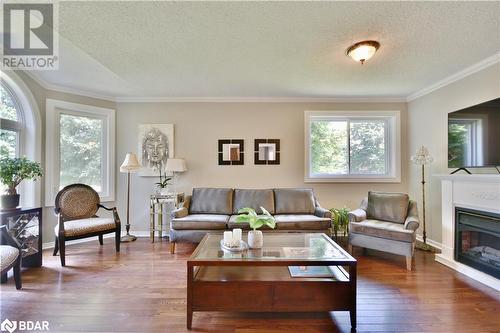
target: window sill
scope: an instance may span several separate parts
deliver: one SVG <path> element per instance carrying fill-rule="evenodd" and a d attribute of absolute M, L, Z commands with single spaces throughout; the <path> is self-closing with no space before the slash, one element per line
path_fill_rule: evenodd
<path fill-rule="evenodd" d="M 333 177 L 325 178 L 317 177 L 319 178 L 313 177 L 305 177 L 304 180 L 305 183 L 401 183 L 401 177 Z"/>

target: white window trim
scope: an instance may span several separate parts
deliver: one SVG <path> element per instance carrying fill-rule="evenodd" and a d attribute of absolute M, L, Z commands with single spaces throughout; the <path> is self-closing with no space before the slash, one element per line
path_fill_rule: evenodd
<path fill-rule="evenodd" d="M 4 70 L 1 77 L 17 99 L 21 114 L 19 119 L 22 123 L 18 138 L 19 142 L 19 156 L 26 156 L 28 159 L 42 163 L 41 153 L 42 149 L 41 144 L 42 141 L 41 118 L 38 105 L 31 91 L 18 74 L 11 70 Z M 31 206 L 38 207 L 41 203 L 41 180 L 34 181 L 23 181 L 18 187 L 18 192 L 21 196 L 21 206 Z"/>
<path fill-rule="evenodd" d="M 60 153 L 59 140 L 60 130 L 59 126 L 61 113 L 75 115 L 95 117 L 103 119 L 107 130 L 103 139 L 104 152 L 103 157 L 103 192 L 99 193 L 101 202 L 109 202 L 115 200 L 115 110 L 111 109 L 50 99 L 46 99 L 46 175 L 45 198 L 45 205 L 48 207 L 54 206 L 55 197 L 59 191 L 60 159 Z"/>
<path fill-rule="evenodd" d="M 401 113 L 399 110 L 389 111 L 372 111 L 305 111 L 304 116 L 305 149 L 304 170 L 304 183 L 326 183 L 330 182 L 349 183 L 397 183 L 401 182 Z M 388 140 L 387 142 L 389 155 L 389 173 L 387 176 L 379 175 L 325 175 L 311 176 L 310 169 L 310 135 L 311 121 L 323 118 L 330 118 L 346 118 L 353 119 L 358 118 L 363 119 L 370 118 L 374 119 L 379 118 L 388 120 L 389 127 Z"/>

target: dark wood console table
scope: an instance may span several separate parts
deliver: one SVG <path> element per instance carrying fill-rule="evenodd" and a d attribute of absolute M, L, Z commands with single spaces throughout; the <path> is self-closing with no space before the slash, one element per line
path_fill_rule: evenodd
<path fill-rule="evenodd" d="M 6 225 L 9 233 L 12 237 L 16 239 L 21 246 L 22 254 L 22 267 L 38 267 L 42 265 L 42 207 L 36 208 L 21 208 L 13 210 L 4 211 L 0 211 L 0 215 L 1 225 Z"/>

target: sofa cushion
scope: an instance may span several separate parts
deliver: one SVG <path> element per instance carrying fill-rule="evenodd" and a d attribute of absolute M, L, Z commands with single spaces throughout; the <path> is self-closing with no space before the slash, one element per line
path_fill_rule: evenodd
<path fill-rule="evenodd" d="M 370 191 L 368 197 L 367 217 L 370 219 L 380 220 L 404 224 L 407 215 L 409 203 L 409 198 L 408 194 L 398 193 L 374 192 Z"/>
<path fill-rule="evenodd" d="M 194 188 L 191 200 L 189 211 L 192 214 L 221 214 L 228 215 L 232 213 L 232 206 L 233 190 L 229 188 Z"/>
<path fill-rule="evenodd" d="M 19 251 L 17 248 L 7 245 L 0 245 L 0 253 L 1 257 L 0 264 L 1 272 L 11 266 L 15 262 L 19 255 Z"/>
<path fill-rule="evenodd" d="M 205 214 L 191 214 L 181 218 L 176 218 L 172 219 L 171 224 L 171 228 L 177 230 L 198 230 L 196 229 L 205 230 L 222 230 L 226 229 L 226 225 L 229 219 L 229 215 Z"/>
<path fill-rule="evenodd" d="M 331 227 L 331 219 L 327 218 L 323 218 L 312 215 L 306 214 L 284 214 L 282 215 L 275 215 L 276 223 L 276 229 L 281 230 L 325 230 Z"/>
<path fill-rule="evenodd" d="M 350 222 L 350 233 L 364 234 L 365 235 L 387 239 L 406 242 L 412 243 L 416 234 L 411 230 L 406 230 L 403 224 L 384 221 L 369 219 L 361 222 Z"/>
<path fill-rule="evenodd" d="M 258 214 L 262 214 L 260 207 L 264 207 L 269 213 L 274 214 L 274 194 L 273 190 L 269 189 L 235 189 L 234 193 L 233 214 L 238 214 L 239 209 L 248 207 L 254 209 Z"/>
<path fill-rule="evenodd" d="M 68 221 L 64 222 L 64 234 L 66 237 L 79 236 L 96 232 L 101 232 L 115 229 L 116 225 L 114 219 L 110 218 L 89 218 L 87 219 L 81 219 Z M 57 224 L 54 229 L 56 237 L 59 233 L 59 224 Z"/>
<path fill-rule="evenodd" d="M 231 215 L 229 219 L 228 226 L 229 229 L 239 228 L 245 230 L 251 230 L 249 223 L 244 222 L 240 223 L 238 223 L 237 224 L 236 219 L 238 215 Z M 266 225 L 265 225 L 261 227 L 260 230 L 272 230 L 271 228 Z"/>
<path fill-rule="evenodd" d="M 315 200 L 314 195 L 312 189 L 274 189 L 275 199 L 275 214 L 314 214 L 315 210 Z"/>

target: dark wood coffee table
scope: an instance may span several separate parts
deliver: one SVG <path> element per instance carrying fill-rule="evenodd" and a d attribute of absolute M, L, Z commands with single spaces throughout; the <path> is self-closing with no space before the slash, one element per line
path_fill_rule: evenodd
<path fill-rule="evenodd" d="M 221 234 L 206 234 L 187 262 L 187 328 L 191 329 L 194 311 L 262 312 L 305 312 L 350 311 L 351 327 L 356 328 L 356 260 L 326 235 L 321 233 L 265 233 L 264 238 L 264 248 L 257 250 L 249 250 L 239 253 L 224 252 L 220 247 Z M 313 277 L 292 278 L 287 266 L 329 266 L 334 277 L 323 278 Z"/>

